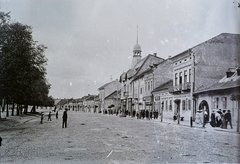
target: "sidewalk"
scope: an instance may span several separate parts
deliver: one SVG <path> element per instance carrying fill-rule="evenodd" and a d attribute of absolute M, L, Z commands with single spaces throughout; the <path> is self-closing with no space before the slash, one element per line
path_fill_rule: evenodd
<path fill-rule="evenodd" d="M 208 131 L 220 131 L 232 133 L 236 133 L 240 134 L 240 132 L 237 132 L 236 129 L 237 129 L 236 125 L 233 125 L 233 129 L 230 128 L 230 125 L 228 125 L 228 129 L 223 129 L 219 127 L 213 127 L 208 123 L 203 127 L 204 126 L 200 123 L 198 124 L 194 122 L 192 123 L 192 127 L 190 127 L 190 120 L 187 120 L 181 121 L 180 120 L 179 125 L 177 120 L 173 121 L 173 119 L 163 118 L 163 123 L 166 123 L 180 126 L 184 126 L 192 128 L 199 128 L 204 129 Z M 155 121 L 160 122 L 161 122 L 161 118 L 159 118 Z"/>
<path fill-rule="evenodd" d="M 27 113 L 29 114 L 24 114 L 17 116 L 11 116 L 3 118 L 0 118 L 0 132 L 5 130 L 6 129 L 14 127 L 19 125 L 30 121 L 34 119 L 39 119 L 40 122 L 40 114 L 38 113 Z"/>

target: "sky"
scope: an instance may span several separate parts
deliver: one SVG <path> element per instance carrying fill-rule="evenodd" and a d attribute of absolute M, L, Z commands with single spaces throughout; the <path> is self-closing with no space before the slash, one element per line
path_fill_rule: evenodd
<path fill-rule="evenodd" d="M 138 35 L 138 42 L 142 49 L 142 59 L 149 54 L 157 53 L 157 56 L 166 59 L 170 56 L 174 56 L 190 48 L 216 36 L 222 33 L 231 33 L 240 34 L 240 7 L 238 7 L 239 0 L 136 0 L 0 0 L 0 11 L 6 12 L 10 12 L 11 20 L 32 26 L 33 36 L 35 41 L 48 47 L 44 54 L 48 60 L 46 77 L 51 86 L 49 95 L 55 98 L 79 98 L 88 94 L 98 94 L 98 88 L 112 80 L 118 79 L 123 72 L 128 70 L 131 64 L 134 46 L 137 42 L 137 33 Z"/>

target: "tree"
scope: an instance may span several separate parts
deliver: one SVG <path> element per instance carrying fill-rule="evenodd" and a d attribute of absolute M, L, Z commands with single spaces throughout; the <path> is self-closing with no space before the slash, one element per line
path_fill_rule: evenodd
<path fill-rule="evenodd" d="M 0 45 L 0 99 L 4 98 L 8 102 L 16 102 L 14 103 L 25 105 L 26 110 L 28 105 L 34 105 L 43 104 L 48 99 L 49 99 L 48 95 L 50 87 L 45 77 L 46 73 L 47 58 L 45 57 L 44 53 L 47 47 L 43 45 L 38 45 L 36 41 L 33 40 L 32 33 L 32 29 L 30 26 L 22 24 L 18 22 L 11 23 L 9 22 L 10 18 L 9 13 L 5 14 L 5 13 L 0 12 L 0 35 L 1 33 Z M 25 109 L 25 113 L 27 112 Z"/>

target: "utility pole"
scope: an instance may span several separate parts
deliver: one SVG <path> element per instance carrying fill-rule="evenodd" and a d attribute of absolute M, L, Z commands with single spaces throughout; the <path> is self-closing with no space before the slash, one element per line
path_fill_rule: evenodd
<path fill-rule="evenodd" d="M 193 123 L 194 117 L 194 108 L 193 110 L 194 106 L 194 100 L 193 96 L 194 84 L 194 71 L 195 73 L 194 68 L 195 63 L 194 65 L 195 58 L 194 54 L 191 50 L 190 48 L 189 51 L 191 58 L 191 80 L 190 78 L 191 82 L 190 80 L 191 86 L 190 90 L 191 102 L 191 113 L 190 124 L 191 128 Z"/>

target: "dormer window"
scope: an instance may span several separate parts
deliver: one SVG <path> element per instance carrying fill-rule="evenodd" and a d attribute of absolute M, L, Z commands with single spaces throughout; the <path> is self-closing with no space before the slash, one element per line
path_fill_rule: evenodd
<path fill-rule="evenodd" d="M 240 76 L 240 67 L 238 67 L 237 70 L 237 76 Z"/>
<path fill-rule="evenodd" d="M 226 76 L 227 78 L 231 77 L 234 73 L 235 72 L 226 72 Z"/>

